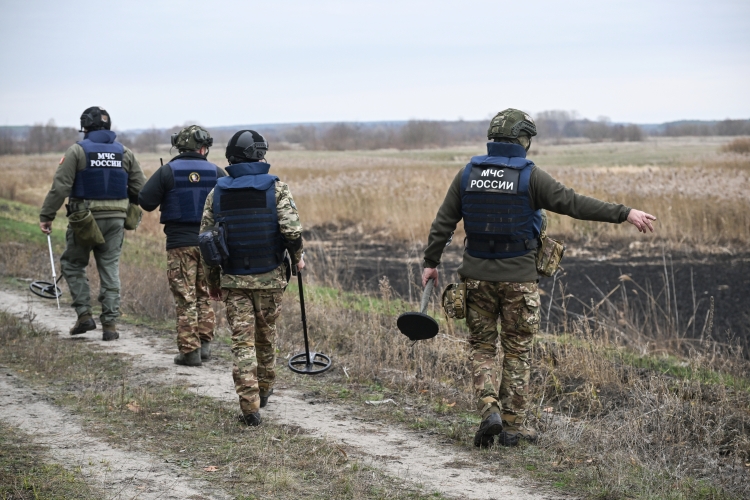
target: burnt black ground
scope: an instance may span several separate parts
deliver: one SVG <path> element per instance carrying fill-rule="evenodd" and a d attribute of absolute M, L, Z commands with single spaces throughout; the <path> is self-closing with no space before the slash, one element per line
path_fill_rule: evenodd
<path fill-rule="evenodd" d="M 695 252 L 669 252 L 659 248 L 631 250 L 628 243 L 612 243 L 592 249 L 584 242 L 567 242 L 568 254 L 563 261 L 564 272 L 558 279 L 552 296 L 552 278 L 544 278 L 539 282 L 543 292 L 543 318 L 545 322 L 549 298 L 553 296 L 556 306 L 560 305 L 560 282 L 568 296 L 566 306 L 568 312 L 581 315 L 592 300 L 596 303 L 620 283 L 619 276 L 628 275 L 634 282 L 622 282 L 631 301 L 645 300 L 643 292 L 636 294 L 637 286 L 651 290 L 665 308 L 665 273 L 670 281 L 670 294 L 676 293 L 679 322 L 687 337 L 700 337 L 709 307 L 709 298 L 713 295 L 715 305 L 713 338 L 724 341 L 734 336 L 740 338 L 746 345 L 750 343 L 750 253 L 702 254 Z M 335 232 L 318 230 L 305 233 L 309 268 L 319 283 L 334 283 L 346 290 L 378 292 L 382 278 L 386 276 L 392 289 L 403 298 L 417 301 L 421 290 L 420 286 L 422 247 Z M 455 242 L 446 249 L 441 267 L 441 287 L 450 282 L 458 281 L 456 270 L 460 262 L 462 249 L 459 242 Z M 561 313 L 553 307 L 550 320 L 553 324 Z M 685 328 L 695 309 L 695 327 Z M 619 289 L 611 298 L 614 302 L 623 300 Z M 672 294 L 671 305 L 675 302 Z"/>

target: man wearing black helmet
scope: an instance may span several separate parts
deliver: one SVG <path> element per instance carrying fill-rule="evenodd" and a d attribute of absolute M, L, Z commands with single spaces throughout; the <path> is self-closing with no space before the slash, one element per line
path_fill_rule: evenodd
<path fill-rule="evenodd" d="M 241 421 L 248 425 L 257 426 L 261 421 L 259 409 L 266 405 L 272 392 L 275 378 L 275 352 L 276 320 L 279 316 L 283 291 L 287 284 L 289 266 L 284 259 L 285 250 L 299 270 L 304 268 L 301 226 L 297 209 L 288 186 L 269 173 L 270 165 L 264 161 L 269 144 L 262 136 L 253 130 L 243 130 L 236 133 L 227 145 L 226 156 L 230 164 L 226 169 L 229 176 L 218 180 L 215 188 L 207 197 L 200 229 L 202 238 L 211 229 L 220 228 L 224 235 L 228 256 L 222 260 L 221 267 L 209 267 L 207 271 L 210 298 L 224 301 L 232 334 L 233 377 L 242 412 Z"/>
<path fill-rule="evenodd" d="M 98 299 L 102 307 L 100 318 L 103 330 L 103 340 L 113 340 L 119 338 L 115 323 L 119 316 L 120 294 L 119 260 L 124 234 L 125 219 L 130 203 L 137 203 L 138 194 L 146 180 L 138 162 L 131 151 L 115 140 L 117 135 L 111 131 L 111 118 L 107 111 L 99 107 L 90 107 L 83 112 L 80 121 L 84 139 L 69 147 L 60 162 L 51 187 L 40 212 L 40 229 L 49 235 L 57 212 L 68 196 L 67 210 L 69 223 L 66 234 L 66 248 L 61 258 L 62 273 L 71 292 L 78 319 L 70 331 L 71 335 L 81 334 L 96 328 L 90 304 L 90 291 L 85 270 L 93 250 L 100 279 L 100 291 Z"/>
<path fill-rule="evenodd" d="M 630 222 L 642 232 L 653 231 L 654 216 L 638 210 L 580 195 L 558 182 L 525 157 L 537 128 L 529 115 L 517 109 L 505 109 L 492 119 L 488 132 L 488 155 L 475 157 L 457 173 L 431 227 L 428 244 L 424 256 L 423 286 L 430 279 L 437 281 L 441 255 L 459 220 L 463 219 L 466 238 L 463 261 L 458 270 L 466 295 L 466 319 L 469 330 L 470 359 L 477 405 L 482 421 L 474 439 L 475 447 L 492 445 L 496 435 L 500 445 L 515 446 L 523 439 L 533 443 L 537 438 L 536 432 L 525 424 L 529 403 L 530 349 L 534 334 L 538 332 L 540 320 L 536 251 L 542 233 L 543 209 L 579 219 L 615 223 Z M 500 339 L 501 347 L 498 354 L 498 318 L 501 326 Z"/>
<path fill-rule="evenodd" d="M 176 364 L 190 366 L 199 366 L 210 357 L 210 343 L 213 339 L 215 322 L 214 313 L 209 302 L 208 291 L 198 246 L 198 235 L 205 199 L 216 183 L 217 179 L 226 175 L 223 170 L 207 160 L 209 149 L 214 143 L 208 131 L 196 125 L 191 125 L 172 135 L 171 143 L 180 153 L 154 173 L 139 194 L 139 202 L 142 208 L 150 212 L 159 207 L 161 212 L 160 222 L 164 224 L 168 262 L 168 281 L 176 303 L 178 355 L 173 359 Z"/>

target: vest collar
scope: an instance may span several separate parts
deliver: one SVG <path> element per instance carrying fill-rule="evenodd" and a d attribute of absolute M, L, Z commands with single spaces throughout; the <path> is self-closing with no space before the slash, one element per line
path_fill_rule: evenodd
<path fill-rule="evenodd" d="M 99 143 L 110 144 L 114 143 L 116 138 L 116 134 L 109 130 L 102 129 L 88 132 L 84 135 L 84 139 L 88 139 L 92 142 Z"/>
<path fill-rule="evenodd" d="M 226 168 L 227 173 L 233 178 L 238 178 L 244 176 L 266 174 L 268 173 L 271 165 L 264 162 L 253 162 L 249 163 L 241 163 L 230 165 Z"/>
<path fill-rule="evenodd" d="M 487 145 L 488 156 L 513 157 L 517 157 L 526 158 L 526 151 L 524 147 L 518 144 L 495 142 L 488 142 Z"/>

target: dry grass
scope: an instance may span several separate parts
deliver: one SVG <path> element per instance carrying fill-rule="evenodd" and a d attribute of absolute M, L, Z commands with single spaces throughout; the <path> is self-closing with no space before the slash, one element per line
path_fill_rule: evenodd
<path fill-rule="evenodd" d="M 496 449 L 489 453 L 489 462 L 510 464 L 505 469 L 534 471 L 534 477 L 601 498 L 745 498 L 750 492 L 747 476 L 750 463 L 750 366 L 738 346 L 711 341 L 710 326 L 705 327 L 703 341 L 676 341 L 675 320 L 658 297 L 644 291 L 637 300 L 618 301 L 615 295 L 587 311 L 587 315 L 556 324 L 553 334 L 539 335 L 533 351 L 531 397 L 534 405 L 532 422 L 543 434 L 538 446 L 514 450 Z M 393 398 L 402 405 L 398 409 L 368 410 L 369 416 L 403 422 L 416 428 L 436 430 L 462 443 L 470 443 L 476 424 L 467 353 L 467 335 L 463 322 L 440 327 L 442 333 L 433 340 L 413 345 L 396 331 L 393 316 L 332 307 L 312 298 L 307 312 L 314 349 L 334 354 L 338 371 L 317 388 L 330 397 L 350 400 Z M 300 350 L 300 328 L 295 304 L 286 304 L 278 341 L 283 354 Z"/>
<path fill-rule="evenodd" d="M 581 193 L 639 208 L 658 216 L 656 239 L 672 244 L 732 245 L 750 243 L 750 198 L 745 195 L 750 189 L 750 161 L 746 156 L 721 152 L 729 138 L 652 139 L 642 143 L 609 143 L 554 145 L 534 145 L 530 157 L 557 179 Z M 415 151 L 360 151 L 342 152 L 276 151 L 268 155 L 274 172 L 290 184 L 305 227 L 324 226 L 344 227 L 364 237 L 375 234 L 385 239 L 424 243 L 431 223 L 451 181 L 470 156 L 482 153 L 483 145 L 447 149 Z M 0 170 L 5 178 L 0 196 L 39 206 L 44 198 L 58 161 L 57 155 L 0 157 Z M 631 227 L 584 222 L 554 215 L 552 233 L 566 239 L 628 239 L 636 236 Z M 142 226 L 134 236 L 158 239 L 163 238 L 157 212 L 145 216 Z M 150 174 L 159 167 L 158 155 L 146 154 L 139 157 L 146 173 Z M 225 162 L 215 152 L 210 158 L 222 166 Z"/>
<path fill-rule="evenodd" d="M 72 498 L 84 500 L 93 500 L 102 498 L 101 492 L 94 491 L 85 482 L 79 471 L 66 469 L 63 465 L 51 462 L 47 457 L 45 447 L 31 443 L 31 437 L 0 422 L 0 498 L 16 500 L 34 500 L 42 498 Z"/>
<path fill-rule="evenodd" d="M 722 151 L 743 154 L 750 154 L 750 137 L 742 137 L 734 140 L 728 143 L 722 147 Z"/>

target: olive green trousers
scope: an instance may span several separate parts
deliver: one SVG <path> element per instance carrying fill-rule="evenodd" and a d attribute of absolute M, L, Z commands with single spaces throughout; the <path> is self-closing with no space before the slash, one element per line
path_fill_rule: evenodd
<path fill-rule="evenodd" d="M 95 220 L 105 240 L 104 244 L 93 246 L 86 246 L 78 244 L 72 230 L 69 225 L 66 232 L 66 248 L 61 257 L 61 265 L 62 273 L 65 278 L 73 299 L 72 305 L 79 317 L 92 311 L 90 303 L 90 289 L 86 271 L 92 250 L 94 256 L 100 280 L 100 289 L 98 299 L 102 307 L 100 318 L 101 323 L 114 323 L 120 314 L 120 291 L 119 262 L 124 236 L 124 218 L 108 218 Z"/>

